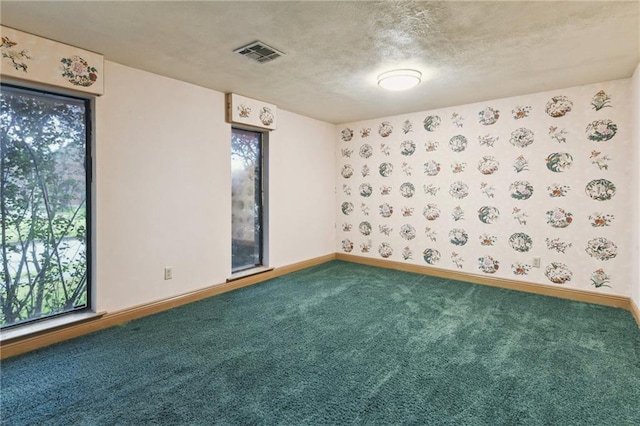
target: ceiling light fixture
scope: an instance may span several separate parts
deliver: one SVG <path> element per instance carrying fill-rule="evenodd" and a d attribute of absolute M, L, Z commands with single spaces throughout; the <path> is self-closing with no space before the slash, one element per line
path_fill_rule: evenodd
<path fill-rule="evenodd" d="M 383 73 L 378 76 L 378 85 L 389 90 L 396 91 L 405 90 L 417 86 L 421 81 L 422 74 L 419 71 L 410 69 L 400 69 L 398 70 L 394 70 Z"/>

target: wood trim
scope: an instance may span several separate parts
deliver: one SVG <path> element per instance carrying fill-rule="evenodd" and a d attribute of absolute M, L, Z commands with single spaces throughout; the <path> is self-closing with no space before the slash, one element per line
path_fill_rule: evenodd
<path fill-rule="evenodd" d="M 528 283 L 496 277 L 489 277 L 482 275 L 454 271 L 437 268 L 394 261 L 370 258 L 342 253 L 337 253 L 335 259 L 384 268 L 416 273 L 455 280 L 509 289 L 584 302 L 621 308 L 631 310 L 631 303 L 629 298 L 617 295 L 602 294 L 590 291 L 569 288 L 557 287 L 549 285 Z"/>
<path fill-rule="evenodd" d="M 276 268 L 270 271 L 240 279 L 227 283 L 219 284 L 177 296 L 107 314 L 94 320 L 77 323 L 35 335 L 31 335 L 5 342 L 0 345 L 0 359 L 4 359 L 100 330 L 197 301 L 287 274 L 334 260 L 336 256 L 331 254 Z"/>
<path fill-rule="evenodd" d="M 630 310 L 638 326 L 639 328 L 640 326 L 640 309 L 633 299 L 630 299 Z"/>

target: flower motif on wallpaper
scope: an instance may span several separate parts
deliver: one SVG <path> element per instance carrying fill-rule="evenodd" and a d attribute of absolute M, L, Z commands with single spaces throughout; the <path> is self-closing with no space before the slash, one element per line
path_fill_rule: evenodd
<path fill-rule="evenodd" d="M 601 201 L 608 201 L 614 196 L 616 192 L 616 188 L 614 184 L 608 180 L 604 179 L 597 179 L 589 182 L 585 187 L 585 191 L 588 196 L 594 200 Z"/>
<path fill-rule="evenodd" d="M 272 124 L 274 120 L 274 116 L 272 110 L 268 107 L 263 107 L 260 112 L 259 117 L 260 120 L 263 125 L 268 126 Z"/>
<path fill-rule="evenodd" d="M 527 220 L 528 214 L 521 209 L 515 206 L 512 212 L 512 217 L 519 222 L 520 225 L 525 225 L 527 224 Z"/>
<path fill-rule="evenodd" d="M 589 221 L 592 227 L 605 227 L 609 226 L 614 219 L 614 215 L 606 214 L 595 212 L 589 216 Z"/>
<path fill-rule="evenodd" d="M 513 118 L 517 120 L 520 119 L 528 117 L 530 115 L 532 108 L 531 106 L 517 106 L 513 109 L 512 110 L 512 114 Z"/>
<path fill-rule="evenodd" d="M 361 138 L 364 138 L 369 136 L 371 132 L 371 128 L 362 128 L 360 131 Z"/>
<path fill-rule="evenodd" d="M 427 220 L 432 221 L 438 219 L 440 216 L 441 212 L 437 205 L 435 204 L 427 204 L 427 205 L 423 210 L 423 215 Z"/>
<path fill-rule="evenodd" d="M 341 246 L 343 251 L 348 253 L 352 251 L 354 246 L 353 242 L 351 240 L 347 239 L 343 239 L 341 243 Z"/>
<path fill-rule="evenodd" d="M 353 150 L 348 148 L 345 148 L 341 149 L 341 154 L 343 157 L 350 158 L 353 152 Z"/>
<path fill-rule="evenodd" d="M 515 251 L 520 252 L 528 252 L 531 248 L 533 244 L 532 238 L 528 234 L 519 232 L 511 235 L 509 239 L 509 244 Z"/>
<path fill-rule="evenodd" d="M 467 165 L 467 163 L 463 162 L 456 162 L 450 165 L 453 173 L 463 173 Z"/>
<path fill-rule="evenodd" d="M 546 219 L 548 224 L 555 228 L 565 228 L 569 226 L 573 220 L 572 213 L 568 212 L 561 208 L 556 208 L 546 212 Z"/>
<path fill-rule="evenodd" d="M 403 217 L 410 217 L 413 215 L 414 209 L 413 207 L 403 206 L 401 209 L 401 213 Z"/>
<path fill-rule="evenodd" d="M 389 226 L 385 224 L 383 225 L 379 225 L 379 232 L 384 235 L 389 236 L 393 230 L 393 228 L 389 227 Z"/>
<path fill-rule="evenodd" d="M 492 224 L 496 222 L 499 218 L 500 214 L 499 210 L 495 207 L 491 206 L 482 206 L 478 211 L 478 217 L 480 221 L 486 224 Z"/>
<path fill-rule="evenodd" d="M 546 238 L 545 240 L 547 247 L 547 249 L 552 250 L 554 250 L 559 253 L 563 253 L 564 254 L 568 248 L 572 247 L 572 243 L 563 241 L 559 238 L 549 239 L 551 238 Z"/>
<path fill-rule="evenodd" d="M 511 197 L 518 200 L 527 200 L 532 196 L 533 192 L 533 186 L 527 181 L 515 181 L 510 185 L 509 189 Z"/>
<path fill-rule="evenodd" d="M 455 135 L 450 139 L 449 144 L 449 146 L 453 152 L 461 152 L 465 150 L 468 144 L 467 138 L 465 136 L 461 135 Z"/>
<path fill-rule="evenodd" d="M 549 264 L 545 270 L 545 275 L 552 283 L 559 284 L 563 284 L 571 280 L 573 274 L 565 264 L 558 262 L 553 262 Z"/>
<path fill-rule="evenodd" d="M 593 108 L 597 111 L 607 107 L 613 107 L 610 105 L 611 97 L 603 90 L 601 90 L 595 94 L 592 99 L 591 104 Z"/>
<path fill-rule="evenodd" d="M 436 116 L 428 116 L 424 119 L 423 124 L 426 131 L 432 132 L 436 130 L 440 125 L 441 123 L 441 119 L 439 116 L 435 115 Z"/>
<path fill-rule="evenodd" d="M 98 77 L 97 75 L 98 71 L 95 67 L 89 65 L 87 61 L 79 56 L 75 55 L 68 58 L 63 58 L 59 61 L 61 62 L 62 77 L 66 78 L 70 83 L 76 86 L 87 87 L 92 85 L 96 82 Z"/>
<path fill-rule="evenodd" d="M 608 155 L 602 155 L 602 152 L 597 151 L 593 151 L 592 150 L 589 158 L 591 159 L 591 163 L 596 165 L 600 170 L 608 170 L 608 161 L 612 160 L 611 159 Z"/>
<path fill-rule="evenodd" d="M 552 97 L 550 101 L 547 102 L 545 110 L 548 115 L 552 117 L 557 118 L 565 116 L 569 112 L 570 112 L 573 106 L 573 102 L 563 95 Z"/>
<path fill-rule="evenodd" d="M 352 190 L 351 192 L 351 187 L 349 185 L 343 184 L 342 189 L 343 187 L 343 191 L 347 196 L 351 196 Z"/>
<path fill-rule="evenodd" d="M 466 244 L 468 241 L 469 236 L 465 230 L 460 228 L 455 228 L 451 230 L 450 231 L 448 235 L 449 237 L 449 241 L 453 244 L 458 246 L 462 246 Z"/>
<path fill-rule="evenodd" d="M 485 182 L 481 182 L 480 184 L 480 188 L 481 192 L 489 198 L 494 198 L 495 196 L 495 187 Z"/>
<path fill-rule="evenodd" d="M 236 107 L 239 116 L 242 118 L 249 118 L 251 113 L 252 109 L 244 104 L 241 104 Z M 343 139 L 344 141 L 344 136 Z"/>
<path fill-rule="evenodd" d="M 602 237 L 597 237 L 599 238 L 594 238 L 588 241 L 587 246 L 585 250 L 590 256 L 596 259 L 604 261 L 612 259 L 617 256 L 617 246 L 611 241 L 606 238 Z"/>
<path fill-rule="evenodd" d="M 360 248 L 362 253 L 369 253 L 371 249 L 372 245 L 371 239 L 366 242 L 364 242 L 360 244 Z"/>
<path fill-rule="evenodd" d="M 349 223 L 343 223 L 342 226 L 342 230 L 345 232 L 350 232 L 352 228 L 352 225 Z"/>
<path fill-rule="evenodd" d="M 547 155 L 549 156 L 545 159 L 546 163 L 546 166 L 550 171 L 555 172 L 563 172 L 569 169 L 573 163 L 573 158 L 571 154 L 567 153 L 562 153 L 557 152 Z"/>
<path fill-rule="evenodd" d="M 387 203 L 382 203 L 384 204 L 379 205 L 379 213 L 383 218 L 387 218 L 391 216 L 393 213 L 393 207 Z"/>
<path fill-rule="evenodd" d="M 547 187 L 548 192 L 549 196 L 553 198 L 564 197 L 566 196 L 570 189 L 570 187 L 566 185 L 561 185 L 555 183 Z"/>
<path fill-rule="evenodd" d="M 344 215 L 348 215 L 352 213 L 354 209 L 354 207 L 353 203 L 349 202 L 343 202 L 341 206 L 341 210 Z"/>
<path fill-rule="evenodd" d="M 440 259 L 441 255 L 439 251 L 435 249 L 428 248 L 426 249 L 425 249 L 423 253 L 423 257 L 426 263 L 432 265 L 436 264 Z"/>
<path fill-rule="evenodd" d="M 406 134 L 413 131 L 413 125 L 410 120 L 407 119 L 403 124 L 402 131 L 403 129 L 404 134 Z"/>
<path fill-rule="evenodd" d="M 478 136 L 478 141 L 480 146 L 493 147 L 494 147 L 495 142 L 499 141 L 499 136 L 492 136 L 488 134 L 483 136 Z"/>
<path fill-rule="evenodd" d="M 411 182 L 406 182 L 401 185 L 399 190 L 401 195 L 406 198 L 412 198 L 415 192 L 415 187 Z"/>
<path fill-rule="evenodd" d="M 379 174 L 383 177 L 390 177 L 393 171 L 393 164 L 386 162 L 379 164 Z"/>
<path fill-rule="evenodd" d="M 413 171 L 412 167 L 406 162 L 403 162 L 401 166 L 402 166 L 402 170 L 405 175 L 407 176 L 411 176 Z"/>
<path fill-rule="evenodd" d="M 461 255 L 455 252 L 452 252 L 451 255 L 451 260 L 454 265 L 458 268 L 460 269 L 463 268 L 463 264 L 464 260 L 461 256 Z"/>
<path fill-rule="evenodd" d="M 585 131 L 589 140 L 600 142 L 607 141 L 611 139 L 616 135 L 617 131 L 617 125 L 608 119 L 603 119 L 599 120 L 596 120 L 588 125 Z"/>
<path fill-rule="evenodd" d="M 485 156 L 478 162 L 478 169 L 482 174 L 486 175 L 490 175 L 496 172 L 499 168 L 499 162 L 492 156 Z"/>
<path fill-rule="evenodd" d="M 400 235 L 403 239 L 407 240 L 411 240 L 415 238 L 416 236 L 416 231 L 414 227 L 409 224 L 405 224 L 401 226 L 400 231 Z"/>
<path fill-rule="evenodd" d="M 389 122 L 385 121 L 379 125 L 378 134 L 383 137 L 388 137 L 393 131 L 393 127 Z"/>
<path fill-rule="evenodd" d="M 351 141 L 351 138 L 352 140 L 354 134 L 353 130 L 349 128 L 346 128 L 341 131 L 341 139 L 346 142 Z"/>
<path fill-rule="evenodd" d="M 413 254 L 412 253 L 412 249 L 411 251 L 410 247 L 407 246 L 403 249 L 402 254 L 403 260 L 407 260 L 412 259 Z"/>
<path fill-rule="evenodd" d="M 411 140 L 404 140 L 400 145 L 400 151 L 401 155 L 405 156 L 409 156 L 413 155 L 416 149 L 416 147 L 415 143 Z"/>
<path fill-rule="evenodd" d="M 426 185 L 426 183 L 423 187 L 425 195 L 437 196 L 437 193 L 440 189 L 440 187 L 437 187 L 432 184 Z"/>
<path fill-rule="evenodd" d="M 369 206 L 365 203 L 361 203 L 361 205 L 360 207 L 362 212 L 365 216 L 369 216 L 369 210 L 370 212 Z"/>
<path fill-rule="evenodd" d="M 478 120 L 480 124 L 487 125 L 491 125 L 497 122 L 500 116 L 499 114 L 499 110 L 495 109 L 491 107 L 487 107 L 478 113 Z"/>
<path fill-rule="evenodd" d="M 453 112 L 451 118 L 451 122 L 458 128 L 462 128 L 464 119 L 459 113 L 455 112 Z"/>
<path fill-rule="evenodd" d="M 494 235 L 490 235 L 486 233 L 484 233 L 479 236 L 480 245 L 485 246 L 494 246 L 497 241 L 497 237 Z"/>
<path fill-rule="evenodd" d="M 556 126 L 550 126 L 549 129 L 549 134 L 553 140 L 554 140 L 559 143 L 566 143 L 567 139 L 567 131 L 563 129 L 560 129 Z"/>
<path fill-rule="evenodd" d="M 459 199 L 463 199 L 469 195 L 469 189 L 467 184 L 461 181 L 455 181 L 450 185 L 449 194 L 454 198 Z"/>
<path fill-rule="evenodd" d="M 370 175 L 370 170 L 369 166 L 365 164 L 366 165 L 363 165 L 361 169 L 361 173 L 362 177 L 366 177 L 366 176 Z"/>
<path fill-rule="evenodd" d="M 386 242 L 382 242 L 378 247 L 378 251 L 381 257 L 385 258 L 389 258 L 393 253 L 393 250 L 390 244 Z"/>
<path fill-rule="evenodd" d="M 431 228 L 429 227 L 425 227 L 425 235 L 430 241 L 435 242 L 437 241 L 437 232 Z"/>
<path fill-rule="evenodd" d="M 392 189 L 391 186 L 386 185 L 382 185 L 381 187 L 380 185 L 380 194 L 384 196 L 385 195 L 390 195 Z"/>
<path fill-rule="evenodd" d="M 427 152 L 432 152 L 436 151 L 439 145 L 439 142 L 437 141 L 427 141 L 425 144 L 425 148 Z"/>
<path fill-rule="evenodd" d="M 367 144 L 364 144 L 360 147 L 359 154 L 362 158 L 366 159 L 370 158 L 373 154 L 373 149 L 371 145 Z"/>
<path fill-rule="evenodd" d="M 383 155 L 388 156 L 390 155 L 391 151 L 391 146 L 384 143 L 381 143 L 380 146 L 380 150 Z"/>
<path fill-rule="evenodd" d="M 609 285 L 611 278 L 602 268 L 595 270 L 591 275 L 591 282 L 594 287 L 599 288 L 603 287 L 607 287 L 611 288 L 611 286 Z"/>
<path fill-rule="evenodd" d="M 519 155 L 515 160 L 513 166 L 516 172 L 519 173 L 523 171 L 529 171 L 528 166 L 529 164 L 527 159 L 522 155 Z"/>
<path fill-rule="evenodd" d="M 24 61 L 33 59 L 25 49 L 21 50 L 11 49 L 18 45 L 18 43 L 13 41 L 8 37 L 4 36 L 6 37 L 2 37 L 2 43 L 0 47 L 2 58 L 8 59 L 11 63 L 11 65 L 15 70 L 19 71 L 21 70 L 26 73 L 28 72 L 28 65 Z"/>
<path fill-rule="evenodd" d="M 478 258 L 478 267 L 482 272 L 492 274 L 496 272 L 499 268 L 499 261 L 488 255 Z"/>
<path fill-rule="evenodd" d="M 441 168 L 441 167 L 440 163 L 436 162 L 435 160 L 431 160 L 425 163 L 424 164 L 424 173 L 425 173 L 429 176 L 435 176 L 440 172 Z"/>
<path fill-rule="evenodd" d="M 359 224 L 359 230 L 362 235 L 367 236 L 371 234 L 372 228 L 371 224 L 368 221 L 364 221 Z"/>
<path fill-rule="evenodd" d="M 530 130 L 526 128 L 522 127 L 515 130 L 511 133 L 510 139 L 510 143 L 514 146 L 520 148 L 526 148 L 534 142 L 534 133 Z"/>
<path fill-rule="evenodd" d="M 352 176 L 354 171 L 352 166 L 349 164 L 344 164 L 341 170 L 341 175 L 345 178 L 347 179 L 351 177 Z"/>
<path fill-rule="evenodd" d="M 464 212 L 461 206 L 456 206 L 453 210 L 451 214 L 453 220 L 456 221 L 463 220 L 464 218 Z"/>
<path fill-rule="evenodd" d="M 516 275 L 522 276 L 527 275 L 531 268 L 531 265 L 522 263 L 520 262 L 516 262 L 511 265 L 513 274 Z"/>

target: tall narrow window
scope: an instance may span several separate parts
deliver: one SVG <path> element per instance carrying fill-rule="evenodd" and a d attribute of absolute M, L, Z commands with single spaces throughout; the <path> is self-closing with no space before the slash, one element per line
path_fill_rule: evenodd
<path fill-rule="evenodd" d="M 89 308 L 89 246 L 89 173 L 91 161 L 89 155 L 89 100 L 80 99 L 2 85 L 0 91 L 1 110 L 0 115 L 0 212 L 2 248 L 0 254 L 0 328 L 70 312 Z"/>
<path fill-rule="evenodd" d="M 233 128 L 231 146 L 232 186 L 232 272 L 238 272 L 263 265 L 263 180 L 262 171 L 263 155 L 263 134 L 259 132 Z"/>

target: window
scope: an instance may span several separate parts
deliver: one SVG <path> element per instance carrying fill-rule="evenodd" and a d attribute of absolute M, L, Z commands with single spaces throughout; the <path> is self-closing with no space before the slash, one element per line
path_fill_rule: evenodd
<path fill-rule="evenodd" d="M 0 89 L 1 110 L 0 115 L 0 212 L 2 248 L 0 254 L 0 328 L 89 308 L 90 210 L 90 143 L 90 109 L 88 100 L 3 85 Z"/>
<path fill-rule="evenodd" d="M 263 265 L 264 216 L 263 207 L 263 175 L 264 133 L 233 128 L 231 144 L 232 192 L 232 272 L 235 273 Z"/>

